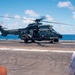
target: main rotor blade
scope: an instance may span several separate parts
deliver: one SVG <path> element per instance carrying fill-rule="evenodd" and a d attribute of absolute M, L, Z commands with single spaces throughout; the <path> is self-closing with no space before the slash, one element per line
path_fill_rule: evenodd
<path fill-rule="evenodd" d="M 52 23 L 57 24 L 66 25 L 75 26 L 75 25 L 71 24 L 62 23 L 58 22 L 47 21 L 43 21 L 42 20 L 46 18 L 44 17 L 43 17 L 39 19 L 34 19 L 36 20 L 32 19 L 27 19 L 29 18 L 26 19 L 22 18 L 18 18 L 6 16 L 0 16 L 0 17 L 7 18 L 16 19 L 27 20 L 31 20 L 37 22 L 37 21 L 40 22 L 41 21 L 41 22 Z"/>
<path fill-rule="evenodd" d="M 41 21 L 43 22 L 50 23 L 59 24 L 64 25 L 68 25 L 75 26 L 73 24 L 69 24 L 57 22 L 47 21 Z"/>
<path fill-rule="evenodd" d="M 18 18 L 14 17 L 4 16 L 0 16 L 0 17 L 5 18 L 17 19 L 25 20 L 29 20 L 36 21 L 31 19 L 30 19 Z"/>

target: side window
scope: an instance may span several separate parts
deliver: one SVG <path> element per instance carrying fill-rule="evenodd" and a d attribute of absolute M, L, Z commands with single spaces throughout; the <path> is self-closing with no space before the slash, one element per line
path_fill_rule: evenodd
<path fill-rule="evenodd" d="M 30 34 L 30 31 L 28 29 L 27 34 Z"/>
<path fill-rule="evenodd" d="M 21 31 L 21 34 L 24 34 L 24 31 Z"/>
<path fill-rule="evenodd" d="M 30 30 L 30 34 L 33 35 L 33 30 Z"/>

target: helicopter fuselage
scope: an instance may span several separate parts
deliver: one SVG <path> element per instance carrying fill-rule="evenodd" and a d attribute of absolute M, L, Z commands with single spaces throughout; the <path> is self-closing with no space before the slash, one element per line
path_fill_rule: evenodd
<path fill-rule="evenodd" d="M 23 41 L 27 43 L 30 39 L 32 42 L 33 42 L 37 40 L 38 41 L 48 40 L 52 43 L 55 42 L 59 42 L 59 39 L 63 38 L 62 37 L 62 35 L 58 33 L 53 29 L 51 25 L 44 25 L 41 23 L 31 23 L 33 24 L 29 24 L 26 28 L 17 29 L 9 30 L 5 30 L 1 27 L 3 26 L 0 26 L 0 30 L 2 34 L 2 36 L 8 36 L 6 35 L 11 34 L 18 35 L 20 39 L 25 40 Z"/>
<path fill-rule="evenodd" d="M 62 37 L 62 35 L 58 33 L 53 29 L 51 25 L 39 25 L 38 28 L 36 26 L 32 26 L 28 27 L 21 31 L 21 35 L 20 38 L 26 42 L 28 42 L 28 40 L 39 40 L 37 41 L 50 40 L 52 42 L 58 42 L 60 37 L 61 39 Z M 22 34 L 23 34 L 23 35 L 22 36 Z"/>

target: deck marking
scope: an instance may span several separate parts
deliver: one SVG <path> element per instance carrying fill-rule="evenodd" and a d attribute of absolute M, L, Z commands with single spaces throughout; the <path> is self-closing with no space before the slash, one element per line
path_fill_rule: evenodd
<path fill-rule="evenodd" d="M 5 51 L 5 50 L 8 51 L 23 51 L 36 52 L 50 52 L 63 53 L 71 53 L 75 52 L 74 50 L 69 51 L 59 50 L 46 50 L 34 49 L 25 49 L 13 48 L 0 48 L 0 50 Z"/>
<path fill-rule="evenodd" d="M 75 45 L 75 43 L 60 43 L 63 44 L 68 44 Z"/>

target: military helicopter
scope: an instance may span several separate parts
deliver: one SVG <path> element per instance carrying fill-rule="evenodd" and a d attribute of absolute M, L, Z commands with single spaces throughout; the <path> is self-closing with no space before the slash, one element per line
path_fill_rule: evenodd
<path fill-rule="evenodd" d="M 35 23 L 31 23 L 25 28 L 18 29 L 8 30 L 3 29 L 3 28 L 0 24 L 0 30 L 2 34 L 0 35 L 5 36 L 7 36 L 9 34 L 19 35 L 19 37 L 22 41 L 23 39 L 25 43 L 28 43 L 29 39 L 31 42 L 35 42 L 36 40 L 39 41 L 47 40 L 51 43 L 54 43 L 59 42 L 59 39 L 62 39 L 62 35 L 57 32 L 54 30 L 52 25 L 46 25 L 48 24 L 44 25 L 44 24 L 40 22 L 48 22 L 46 21 L 41 21 L 46 17 L 41 17 L 43 18 L 33 20 L 34 22 Z M 0 16 L 0 17 L 4 17 L 5 16 Z M 52 23 L 56 23 L 54 22 L 49 22 Z M 14 17 L 10 17 L 8 18 L 12 18 Z M 58 24 L 58 23 L 57 22 L 57 24 Z"/>

